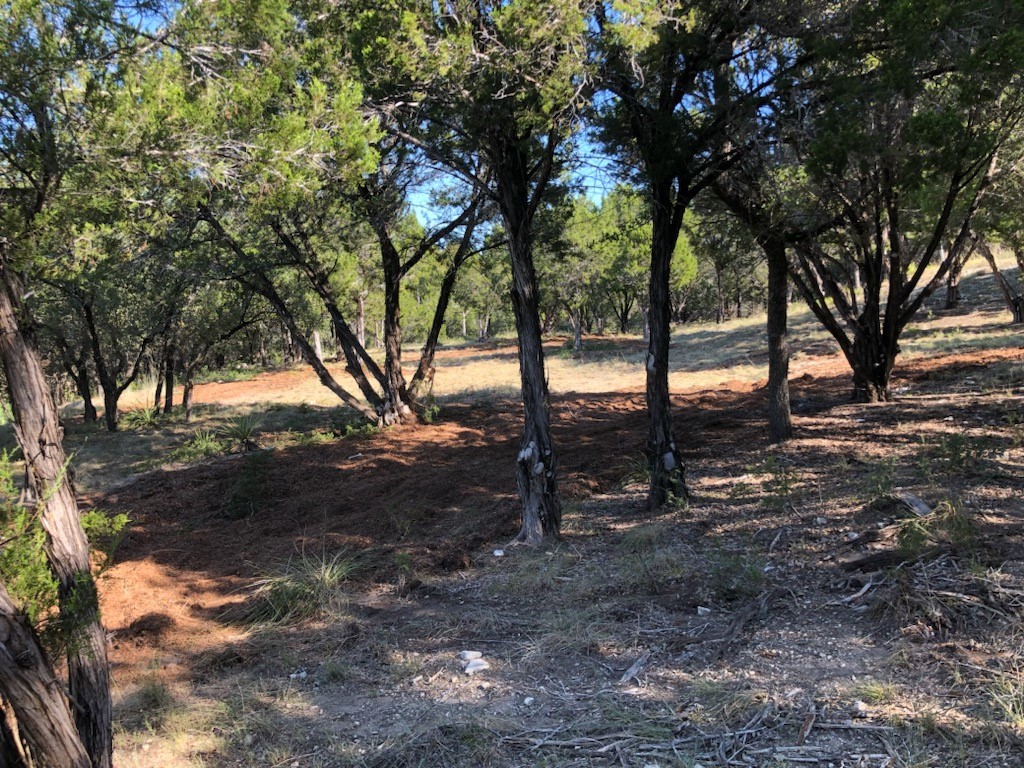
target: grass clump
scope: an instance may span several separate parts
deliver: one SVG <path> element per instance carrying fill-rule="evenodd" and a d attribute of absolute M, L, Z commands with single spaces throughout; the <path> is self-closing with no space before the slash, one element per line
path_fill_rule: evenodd
<path fill-rule="evenodd" d="M 707 569 L 708 587 L 714 597 L 729 603 L 752 598 L 759 594 L 764 580 L 763 565 L 760 559 L 747 554 L 729 553 L 719 550 L 710 554 Z"/>
<path fill-rule="evenodd" d="M 869 704 L 881 704 L 891 702 L 896 700 L 898 696 L 898 689 L 894 684 L 873 680 L 865 680 L 855 685 L 850 692 L 852 696 Z"/>
<path fill-rule="evenodd" d="M 345 587 L 361 565 L 356 557 L 343 550 L 331 555 L 312 556 L 304 553 L 298 558 L 287 563 L 278 571 L 259 580 L 253 585 L 251 599 L 239 618 L 246 624 L 288 624 L 316 618 L 324 618 L 336 614 L 347 602 Z"/>
<path fill-rule="evenodd" d="M 951 546 L 958 549 L 971 549 L 977 544 L 978 532 L 977 524 L 972 516 L 952 501 L 944 501 L 939 503 L 934 511 L 929 515 L 913 517 L 900 522 L 897 533 L 897 540 L 902 551 L 909 557 L 919 556 L 933 547 Z"/>
<path fill-rule="evenodd" d="M 780 512 L 792 507 L 796 482 L 796 474 L 792 467 L 775 455 L 769 455 L 765 460 L 761 468 L 762 472 L 767 474 L 768 478 L 762 482 L 763 495 L 761 501 L 762 506 L 767 509 Z"/>
<path fill-rule="evenodd" d="M 225 446 L 212 430 L 197 430 L 190 438 L 172 452 L 172 457 L 177 461 L 186 462 L 192 462 L 218 455 L 225 451 Z"/>

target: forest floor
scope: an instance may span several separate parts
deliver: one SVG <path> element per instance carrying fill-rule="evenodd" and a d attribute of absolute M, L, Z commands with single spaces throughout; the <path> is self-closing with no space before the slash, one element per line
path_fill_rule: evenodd
<path fill-rule="evenodd" d="M 510 545 L 518 524 L 513 477 L 520 409 L 514 395 L 516 351 L 507 341 L 445 350 L 438 359 L 436 421 L 377 433 L 350 430 L 302 368 L 200 387 L 198 426 L 169 422 L 109 436 L 70 425 L 86 502 L 133 520 L 100 584 L 114 667 L 118 768 L 169 766 L 786 766 L 1018 766 L 1024 737 L 1024 340 L 995 302 L 990 277 L 966 280 L 963 310 L 933 311 L 908 333 L 890 405 L 850 405 L 846 364 L 805 314 L 794 319 L 793 401 L 796 437 L 779 449 L 767 446 L 760 320 L 684 329 L 673 339 L 673 406 L 693 496 L 689 502 L 651 515 L 644 506 L 642 340 L 594 337 L 581 358 L 562 353 L 563 341 L 550 344 L 553 425 L 564 505 L 564 539 L 538 551 Z M 186 462 L 193 429 L 214 429 L 245 411 L 261 413 L 260 449 Z M 479 651 L 488 668 L 467 675 L 462 651 Z M 917 515 L 894 496 L 902 490 L 933 511 Z"/>

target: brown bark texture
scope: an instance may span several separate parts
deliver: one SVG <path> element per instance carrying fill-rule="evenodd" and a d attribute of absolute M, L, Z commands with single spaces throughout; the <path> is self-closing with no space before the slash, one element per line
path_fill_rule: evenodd
<path fill-rule="evenodd" d="M 78 507 L 67 473 L 68 461 L 62 445 L 62 432 L 55 407 L 44 377 L 39 357 L 22 332 L 17 313 L 18 298 L 23 293 L 8 265 L 0 265 L 0 356 L 7 379 L 17 438 L 40 504 L 40 521 L 46 533 L 46 554 L 58 582 L 60 619 L 67 635 L 67 656 L 70 694 L 78 735 L 95 768 L 110 768 L 112 747 L 112 719 L 105 632 L 100 623 L 97 593 L 90 569 L 89 547 L 80 523 Z M 7 696 L 13 706 L 18 706 L 14 696 Z"/>

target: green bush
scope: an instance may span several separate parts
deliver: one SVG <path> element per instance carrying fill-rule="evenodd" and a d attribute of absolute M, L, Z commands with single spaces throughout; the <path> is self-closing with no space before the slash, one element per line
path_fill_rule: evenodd
<path fill-rule="evenodd" d="M 46 534 L 41 524 L 39 510 L 22 504 L 19 491 L 14 480 L 13 455 L 6 451 L 0 451 L 0 526 L 2 530 L 2 547 L 0 551 L 0 577 L 8 591 L 51 647 L 59 647 L 67 632 L 62 629 L 54 610 L 58 601 L 58 583 L 49 566 L 45 551 Z M 126 514 L 110 515 L 98 510 L 91 510 L 81 514 L 81 524 L 91 545 L 98 554 L 95 560 L 100 571 L 111 563 L 113 554 L 129 521 Z"/>
<path fill-rule="evenodd" d="M 175 460 L 185 462 L 195 461 L 217 455 L 224 452 L 225 448 L 224 444 L 219 440 L 214 432 L 210 430 L 197 430 L 192 437 L 172 452 L 172 456 Z"/>

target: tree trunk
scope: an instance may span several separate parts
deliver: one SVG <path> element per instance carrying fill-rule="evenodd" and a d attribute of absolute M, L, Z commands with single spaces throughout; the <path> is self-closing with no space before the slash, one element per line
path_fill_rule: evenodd
<path fill-rule="evenodd" d="M 193 401 L 194 379 L 194 372 L 190 370 L 186 370 L 183 388 L 182 404 L 184 411 L 184 418 L 186 423 L 191 422 Z"/>
<path fill-rule="evenodd" d="M 108 383 L 103 385 L 104 415 L 104 420 L 108 431 L 113 432 L 118 431 L 118 406 L 119 396 L 116 386 Z"/>
<path fill-rule="evenodd" d="M 88 543 L 81 527 L 78 508 L 68 476 L 68 461 L 62 446 L 62 434 L 56 409 L 49 395 L 38 356 L 21 332 L 15 312 L 16 297 L 23 294 L 7 266 L 3 264 L 0 291 L 0 356 L 6 376 L 14 416 L 15 432 L 42 507 L 41 522 L 46 534 L 46 555 L 57 579 L 60 616 L 70 634 L 67 651 L 70 698 L 74 705 L 74 718 L 79 738 L 94 768 L 110 768 L 112 747 L 112 715 L 105 633 L 100 623 L 97 593 L 91 573 Z M 86 765 L 77 757 L 61 765 Z M 6 696 L 13 706 L 18 707 L 15 694 Z M 28 662 L 32 668 L 37 668 L 37 662 Z"/>
<path fill-rule="evenodd" d="M 163 411 L 164 415 L 173 413 L 174 399 L 174 390 L 175 378 L 174 373 L 175 351 L 172 347 L 168 352 L 165 362 L 163 374 L 165 381 Z"/>
<path fill-rule="evenodd" d="M 578 308 L 574 309 L 570 308 L 569 313 L 570 320 L 573 328 L 573 350 L 577 355 L 583 351 L 582 330 L 583 320 L 582 313 Z"/>
<path fill-rule="evenodd" d="M 323 349 L 321 337 L 319 331 L 313 329 L 311 336 L 314 351 L 318 360 L 322 362 L 324 358 L 323 353 Z"/>
<path fill-rule="evenodd" d="M 454 263 L 446 272 L 441 284 L 432 322 L 422 349 L 418 365 L 409 386 L 410 397 L 414 400 L 419 400 L 432 390 L 435 368 L 433 363 L 440 334 L 444 327 L 445 318 L 461 263 Z M 462 310 L 463 336 L 466 337 L 466 310 Z"/>
<path fill-rule="evenodd" d="M 165 358 L 162 358 L 156 372 L 156 383 L 154 397 L 154 409 L 160 409 L 164 385 L 164 366 L 166 362 Z"/>
<path fill-rule="evenodd" d="M 79 394 L 83 401 L 83 419 L 85 423 L 95 423 L 98 419 L 98 413 L 92 399 L 91 384 L 87 366 L 83 365 L 75 379 L 77 389 Z"/>
<path fill-rule="evenodd" d="M 652 188 L 654 201 L 652 225 L 651 268 L 649 283 L 649 339 L 646 366 L 646 396 L 649 418 L 649 431 L 647 453 L 650 476 L 648 504 L 651 509 L 659 508 L 671 499 L 688 499 L 688 490 L 685 483 L 685 469 L 674 439 L 668 382 L 670 337 L 671 333 L 670 282 L 671 260 L 678 236 L 680 216 L 673 216 L 671 184 L 660 183 Z"/>
<path fill-rule="evenodd" d="M 1017 324 L 1024 323 L 1024 294 L 1015 290 L 1000 270 L 993 254 L 987 243 L 982 238 L 976 238 L 977 247 L 989 265 L 997 284 L 1012 315 L 1012 323 Z"/>
<path fill-rule="evenodd" d="M 467 321 L 468 311 L 464 308 L 461 313 L 461 334 L 464 340 L 468 338 L 468 334 Z"/>
<path fill-rule="evenodd" d="M 532 252 L 529 173 L 527 158 L 520 152 L 506 147 L 496 171 L 498 181 L 499 205 L 506 230 L 513 277 L 512 302 L 517 332 L 524 416 L 524 426 L 520 450 L 517 457 L 517 485 L 522 506 L 522 524 L 517 540 L 535 547 L 548 537 L 558 538 L 560 532 L 561 510 L 556 484 L 556 459 L 550 433 L 550 409 L 539 312 L 539 293 Z"/>
<path fill-rule="evenodd" d="M 6 764 L 11 766 L 27 764 L 25 747 L 35 765 L 51 768 L 91 768 L 92 764 L 75 727 L 67 702 L 61 693 L 61 688 L 32 628 L 23 613 L 17 610 L 5 587 L 0 583 L 0 686 L 5 704 L 13 713 L 18 736 L 5 729 L 11 738 L 4 740 Z"/>
<path fill-rule="evenodd" d="M 858 328 L 848 359 L 853 373 L 853 382 L 854 388 L 852 398 L 855 402 L 874 403 L 891 401 L 891 396 L 889 382 L 894 365 L 895 351 L 886 352 L 881 339 L 876 334 Z"/>
<path fill-rule="evenodd" d="M 788 309 L 788 268 L 785 244 L 774 240 L 767 240 L 761 244 L 767 258 L 768 274 L 767 299 L 767 332 L 769 351 L 768 407 L 769 423 L 769 438 L 771 443 L 780 443 L 792 437 L 792 425 L 788 379 L 789 369 L 789 355 L 787 321 Z"/>
<path fill-rule="evenodd" d="M 384 309 L 383 330 L 385 354 L 383 396 L 379 411 L 380 422 L 385 426 L 411 421 L 415 417 L 409 405 L 410 400 L 402 368 L 401 353 L 401 257 L 385 231 L 378 230 L 378 241 L 381 251 L 384 280 Z"/>
<path fill-rule="evenodd" d="M 950 266 L 947 278 L 945 309 L 950 310 L 958 307 L 962 299 L 960 284 L 962 273 L 967 261 L 973 252 L 975 246 L 972 244 L 971 248 L 961 249 L 962 253 L 953 260 Z M 939 260 L 941 264 L 946 259 L 946 251 L 944 246 L 940 246 Z"/>
<path fill-rule="evenodd" d="M 364 348 L 366 347 L 365 303 L 365 297 L 361 292 L 357 297 L 357 303 L 356 326 L 355 332 L 359 345 Z"/>

